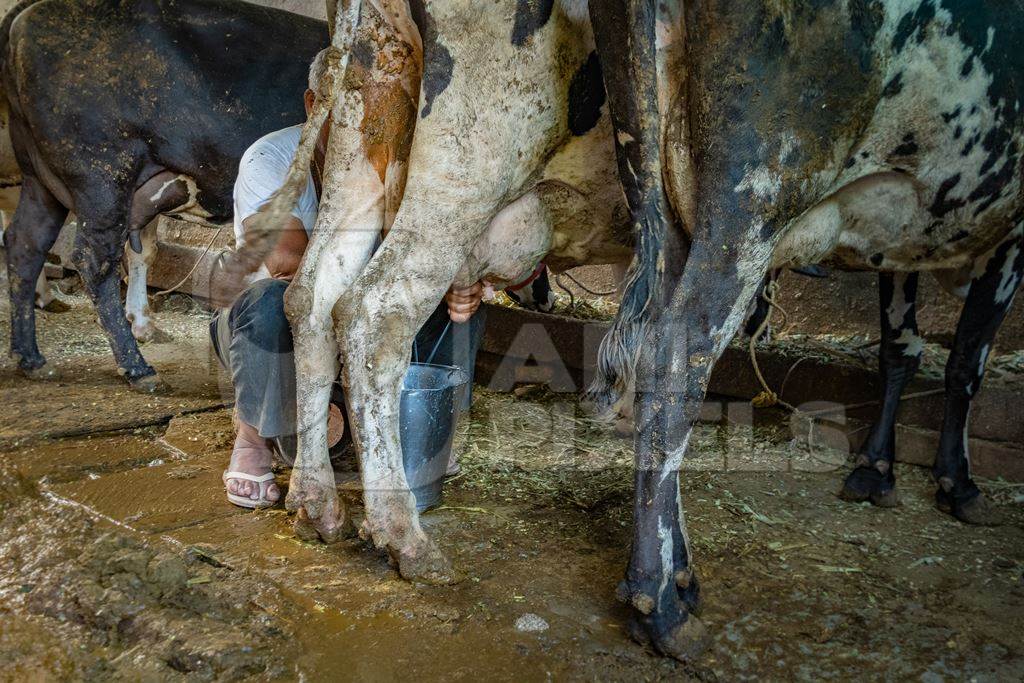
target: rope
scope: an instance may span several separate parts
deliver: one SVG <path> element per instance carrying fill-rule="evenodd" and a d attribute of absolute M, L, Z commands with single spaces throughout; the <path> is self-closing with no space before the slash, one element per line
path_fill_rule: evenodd
<path fill-rule="evenodd" d="M 607 292 L 598 292 L 590 289 L 575 278 L 567 271 L 561 274 L 566 276 L 582 290 L 594 296 L 610 296 L 616 294 L 617 289 L 614 289 Z M 559 282 L 559 286 L 569 292 L 567 288 Z M 556 282 L 558 282 L 558 275 L 556 275 Z"/>
<path fill-rule="evenodd" d="M 799 412 L 797 408 L 781 399 L 779 395 L 770 388 L 761 370 L 757 359 L 756 348 L 757 341 L 769 326 L 773 310 L 778 309 L 783 317 L 783 331 L 788 325 L 788 314 L 782 306 L 777 303 L 776 298 L 778 290 L 776 279 L 770 279 L 760 295 L 769 306 L 769 310 L 748 343 L 748 351 L 755 374 L 762 388 L 761 392 L 750 401 L 755 408 L 765 408 L 780 405 L 792 412 Z"/>
<path fill-rule="evenodd" d="M 575 297 L 572 291 L 568 288 L 561 282 L 560 278 L 562 274 L 555 274 L 554 277 L 556 284 L 568 294 L 570 298 L 570 310 L 575 312 L 576 305 L 575 301 Z"/>
<path fill-rule="evenodd" d="M 811 418 L 839 411 L 851 411 L 880 404 L 878 399 L 855 404 L 839 406 L 811 411 L 802 411 L 780 398 L 778 394 L 771 389 L 763 375 L 756 356 L 756 343 L 769 325 L 773 310 L 778 309 L 783 317 L 783 330 L 788 324 L 788 315 L 784 308 L 777 303 L 778 285 L 773 278 L 763 290 L 762 297 L 769 305 L 769 311 L 748 343 L 748 350 L 755 374 L 763 390 L 750 401 L 755 408 L 764 408 L 779 405 L 805 419 Z M 903 395 L 899 398 L 900 402 L 946 393 L 944 388 L 936 388 Z M 789 368 L 782 384 L 781 393 L 795 368 L 807 357 L 800 359 Z M 873 342 L 863 346 L 865 348 L 879 342 Z"/>
<path fill-rule="evenodd" d="M 200 264 L 205 258 L 210 251 L 225 226 L 222 224 L 216 231 L 201 255 L 199 256 L 189 272 L 176 284 L 171 288 L 157 292 L 152 296 L 155 298 L 166 296 L 174 292 L 184 284 L 194 273 Z"/>

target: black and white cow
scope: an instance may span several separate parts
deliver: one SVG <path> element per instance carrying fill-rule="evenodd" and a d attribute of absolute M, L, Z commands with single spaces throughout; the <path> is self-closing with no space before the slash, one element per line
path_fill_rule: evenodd
<path fill-rule="evenodd" d="M 240 156 L 253 141 L 268 132 L 303 121 L 302 98 L 311 59 L 329 40 L 324 22 L 235 0 L 94 0 L 44 0 L 26 3 L 9 13 L 0 29 L 0 54 L 14 150 L 23 177 L 20 202 L 5 237 L 12 308 L 11 352 L 23 372 L 33 377 L 53 376 L 36 344 L 33 302 L 35 285 L 45 258 L 69 211 L 76 214 L 79 226 L 73 257 L 111 344 L 120 371 L 134 389 L 150 393 L 167 388 L 141 355 L 120 299 L 119 266 L 127 239 L 142 253 L 142 229 L 158 214 L 189 212 L 222 221 L 232 215 L 232 189 Z M 145 276 L 135 278 L 129 297 L 145 302 Z"/>
<path fill-rule="evenodd" d="M 603 379 L 596 392 L 609 403 L 630 383 L 635 355 L 637 396 L 635 533 L 631 561 L 619 595 L 635 607 L 636 633 L 665 653 L 686 659 L 699 650 L 706 635 L 693 614 L 692 561 L 682 514 L 678 472 L 716 360 L 737 330 L 764 275 L 773 267 L 822 261 L 840 268 L 878 271 L 881 282 L 883 407 L 858 464 L 843 486 L 843 497 L 889 506 L 895 500 L 894 425 L 901 391 L 917 367 L 922 349 L 913 314 L 918 272 L 931 271 L 961 283 L 965 302 L 947 367 L 945 420 L 934 468 L 937 505 L 967 523 L 986 523 L 991 517 L 971 474 L 967 450 L 967 414 L 983 375 L 992 340 L 1016 293 L 1024 270 L 1024 198 L 1021 155 L 1024 142 L 1024 9 L 1019 2 L 928 0 L 793 3 L 752 0 L 669 2 L 650 0 L 591 0 L 590 7 L 616 129 L 621 176 L 637 229 L 637 258 L 624 304 L 604 348 Z"/>
<path fill-rule="evenodd" d="M 300 269 L 285 298 L 295 340 L 297 369 L 298 452 L 286 504 L 299 512 L 298 531 L 334 541 L 346 530 L 348 519 L 336 492 L 326 448 L 326 421 L 330 386 L 338 374 L 339 351 L 354 438 L 359 447 L 365 507 L 364 533 L 395 557 L 403 577 L 446 582 L 451 575 L 447 560 L 423 530 L 401 464 L 398 423 L 399 392 L 413 336 L 452 284 L 468 285 L 484 278 L 499 288 L 525 280 L 542 260 L 555 271 L 587 263 L 617 263 L 629 258 L 628 212 L 619 182 L 601 72 L 583 2 L 527 3 L 510 0 L 482 4 L 371 0 L 342 4 L 333 40 L 339 59 L 330 71 L 337 97 L 317 102 L 306 129 L 315 132 L 333 106 L 333 120 L 325 164 L 322 209 Z M 228 270 L 238 277 L 259 264 L 278 216 L 288 215 L 310 154 L 313 135 L 308 135 L 292 165 L 292 180 L 280 192 Z M 380 233 L 388 233 L 374 254 Z"/>

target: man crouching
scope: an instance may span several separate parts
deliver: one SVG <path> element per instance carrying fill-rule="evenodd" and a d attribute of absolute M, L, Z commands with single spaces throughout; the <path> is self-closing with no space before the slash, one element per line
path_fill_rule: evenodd
<path fill-rule="evenodd" d="M 290 465 L 294 460 L 296 444 L 296 389 L 292 334 L 284 308 L 284 292 L 298 269 L 316 221 L 322 189 L 322 174 L 330 121 L 321 129 L 305 187 L 275 245 L 245 289 L 229 307 L 216 312 L 209 327 L 214 351 L 231 376 L 235 398 L 235 439 L 230 463 L 223 476 L 229 502 L 249 509 L 275 505 L 282 497 L 271 470 L 274 453 Z M 242 157 L 234 189 L 234 227 L 236 242 L 241 245 L 255 215 L 266 208 L 274 193 L 283 185 L 298 147 L 302 128 L 301 124 L 273 132 L 256 141 Z M 465 289 L 451 289 L 417 335 L 415 348 L 435 354 L 434 361 L 460 367 L 471 376 L 485 320 L 480 305 L 485 286 L 479 282 Z M 339 383 L 334 384 L 328 424 L 328 446 L 334 448 L 345 434 L 344 400 Z M 326 49 L 314 58 L 304 99 L 307 116 L 311 110 L 324 69 Z"/>

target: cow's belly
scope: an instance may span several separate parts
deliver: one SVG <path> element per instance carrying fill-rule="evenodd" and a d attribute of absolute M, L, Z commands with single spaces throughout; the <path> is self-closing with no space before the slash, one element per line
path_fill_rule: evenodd
<path fill-rule="evenodd" d="M 786 228 L 777 255 L 780 262 L 830 261 L 847 268 L 890 270 L 930 270 L 963 267 L 990 248 L 1014 228 L 1013 220 L 1024 209 L 1020 157 L 1024 144 L 1024 128 L 1010 101 L 1019 78 L 1014 65 L 980 58 L 980 49 L 999 48 L 998 41 L 1014 40 L 1012 24 L 998 29 L 967 28 L 953 20 L 964 9 L 937 12 L 932 20 L 917 28 L 913 40 L 894 39 L 909 16 L 906 6 L 896 3 L 884 5 L 885 15 L 875 46 L 879 64 L 885 65 L 877 83 L 883 84 L 866 127 L 852 138 L 835 139 L 833 160 L 839 165 L 822 169 L 806 184 L 823 199 Z M 964 42 L 964 36 L 977 33 L 978 44 Z"/>
<path fill-rule="evenodd" d="M 983 214 L 979 217 L 960 216 L 954 221 L 937 221 L 924 200 L 933 193 L 919 181 L 905 174 L 886 172 L 862 178 L 842 188 L 794 221 L 786 230 L 775 253 L 775 265 L 802 265 L 823 262 L 845 269 L 908 271 L 954 269 L 966 266 L 1001 239 L 1012 227 L 1007 210 Z"/>

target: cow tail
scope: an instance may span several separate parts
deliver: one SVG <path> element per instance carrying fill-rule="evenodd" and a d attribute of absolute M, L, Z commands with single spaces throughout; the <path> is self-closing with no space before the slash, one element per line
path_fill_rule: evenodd
<path fill-rule="evenodd" d="M 337 13 L 331 25 L 334 29 L 326 58 L 326 67 L 315 102 L 302 131 L 298 148 L 283 185 L 274 193 L 263 211 L 256 215 L 252 226 L 246 231 L 244 244 L 225 262 L 225 278 L 220 281 L 214 298 L 225 302 L 233 300 L 244 285 L 247 276 L 258 269 L 277 241 L 279 231 L 289 218 L 307 182 L 307 177 L 319 134 L 334 106 L 348 63 L 358 26 L 362 2 L 357 0 L 335 2 Z"/>
<path fill-rule="evenodd" d="M 601 342 L 598 353 L 596 376 L 588 390 L 588 397 L 599 413 L 608 416 L 632 387 L 635 379 L 635 364 L 661 287 L 663 264 L 664 221 L 641 219 L 635 230 L 636 246 L 635 255 L 626 275 L 621 303 L 610 330 Z"/>

